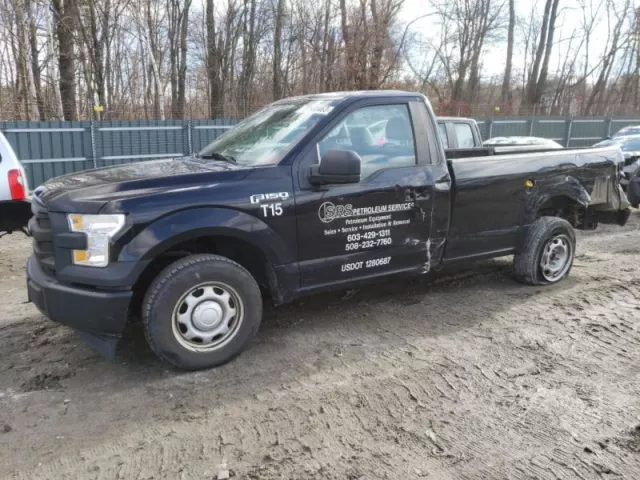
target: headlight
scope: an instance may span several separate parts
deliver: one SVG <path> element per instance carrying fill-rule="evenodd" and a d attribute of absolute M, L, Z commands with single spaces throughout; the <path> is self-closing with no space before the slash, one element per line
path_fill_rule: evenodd
<path fill-rule="evenodd" d="M 80 265 L 98 267 L 106 267 L 109 262 L 109 252 L 110 240 L 125 226 L 125 216 L 121 214 L 95 215 L 69 214 L 67 217 L 71 231 L 85 233 L 87 237 L 87 250 L 72 250 L 73 264 Z"/>

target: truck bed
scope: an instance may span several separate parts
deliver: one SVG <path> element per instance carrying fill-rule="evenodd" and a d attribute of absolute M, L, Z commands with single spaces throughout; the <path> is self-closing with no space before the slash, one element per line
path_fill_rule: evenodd
<path fill-rule="evenodd" d="M 547 147 L 526 146 L 484 147 L 445 149 L 445 156 L 448 160 L 475 157 L 483 157 L 500 155 L 541 153 L 550 152 L 558 153 L 560 152 L 585 150 L 588 148 L 582 147 L 567 149 L 552 149 Z"/>
<path fill-rule="evenodd" d="M 446 253 L 446 260 L 479 256 L 492 256 L 497 252 L 508 254 L 516 250 L 523 230 L 535 220 L 537 213 L 545 204 L 563 199 L 570 204 L 598 211 L 619 211 L 627 203 L 626 198 L 615 181 L 623 158 L 618 148 L 601 148 L 556 150 L 537 152 L 489 154 L 448 159 L 449 170 L 453 180 L 451 225 Z M 466 149 L 473 152 L 479 149 Z"/>

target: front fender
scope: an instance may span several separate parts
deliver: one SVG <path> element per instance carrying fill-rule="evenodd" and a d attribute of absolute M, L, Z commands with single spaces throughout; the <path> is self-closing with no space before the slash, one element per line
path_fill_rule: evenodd
<path fill-rule="evenodd" d="M 243 240 L 264 252 L 271 264 L 275 266 L 293 262 L 292 253 L 281 236 L 267 224 L 259 219 L 246 213 L 231 209 L 215 207 L 204 207 L 184 210 L 170 214 L 154 221 L 140 232 L 121 250 L 118 260 L 125 262 L 152 259 L 160 253 L 182 242 L 200 237 L 213 236 L 221 236 Z"/>

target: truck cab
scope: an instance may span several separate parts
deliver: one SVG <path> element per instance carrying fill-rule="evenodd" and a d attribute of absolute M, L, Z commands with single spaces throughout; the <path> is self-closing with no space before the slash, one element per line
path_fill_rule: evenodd
<path fill-rule="evenodd" d="M 483 146 L 482 137 L 476 121 L 470 118 L 456 117 L 437 117 L 438 131 L 445 149 L 461 149 L 478 148 Z"/>
<path fill-rule="evenodd" d="M 263 297 L 280 305 L 307 293 L 352 287 L 393 275 L 421 275 L 455 262 L 514 254 L 517 279 L 536 285 L 553 284 L 568 276 L 575 253 L 574 228 L 594 228 L 599 222 L 624 224 L 629 213 L 617 181 L 621 160 L 618 148 L 548 153 L 471 157 L 448 161 L 431 106 L 422 94 L 394 91 L 371 91 L 311 95 L 281 100 L 252 115 L 193 156 L 99 169 L 52 179 L 34 192 L 31 228 L 35 250 L 26 267 L 29 298 L 50 319 L 73 327 L 105 354 L 112 355 L 128 321 L 141 319 L 150 348 L 165 362 L 182 369 L 206 368 L 227 362 L 246 348 L 261 323 Z"/>

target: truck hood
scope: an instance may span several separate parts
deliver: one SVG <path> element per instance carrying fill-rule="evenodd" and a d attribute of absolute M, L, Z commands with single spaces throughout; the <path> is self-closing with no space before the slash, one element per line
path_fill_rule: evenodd
<path fill-rule="evenodd" d="M 52 179 L 36 189 L 33 194 L 43 201 L 51 211 L 95 213 L 107 202 L 129 197 L 179 188 L 187 188 L 192 185 L 242 179 L 252 168 L 227 162 L 200 159 L 195 157 L 182 157 L 173 159 L 132 163 L 80 172 L 59 177 Z"/>

